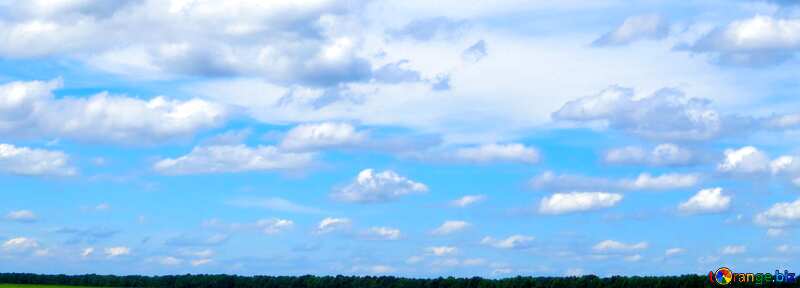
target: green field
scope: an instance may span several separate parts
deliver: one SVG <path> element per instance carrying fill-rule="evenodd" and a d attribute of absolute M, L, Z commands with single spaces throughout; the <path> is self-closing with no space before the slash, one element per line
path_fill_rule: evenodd
<path fill-rule="evenodd" d="M 30 284 L 0 284 L 0 288 L 89 288 L 91 287 L 81 286 L 76 286 L 54 285 L 50 285 Z"/>

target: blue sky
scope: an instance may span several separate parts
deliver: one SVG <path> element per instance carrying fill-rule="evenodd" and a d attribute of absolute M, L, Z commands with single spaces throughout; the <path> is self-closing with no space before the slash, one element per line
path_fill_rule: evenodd
<path fill-rule="evenodd" d="M 461 276 L 505 277 L 519 275 L 668 275 L 705 272 L 724 265 L 738 272 L 796 268 L 800 246 L 796 227 L 800 222 L 800 102 L 797 98 L 800 7 L 788 1 L 640 1 L 505 1 L 498 3 L 443 1 L 434 7 L 425 1 L 286 1 L 124 0 L 0 1 L 0 180 L 4 197 L 0 204 L 0 272 L 149 274 L 218 273 L 281 275 L 392 275 L 416 277 Z"/>

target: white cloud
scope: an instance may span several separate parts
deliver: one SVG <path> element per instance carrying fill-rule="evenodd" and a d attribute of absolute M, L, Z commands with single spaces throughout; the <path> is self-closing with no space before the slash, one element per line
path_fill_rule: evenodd
<path fill-rule="evenodd" d="M 349 145 L 355 145 L 364 141 L 367 137 L 365 132 L 357 131 L 352 125 L 345 123 L 324 122 L 317 124 L 307 124 L 299 125 L 289 130 L 280 144 L 281 148 L 292 151 L 299 150 L 308 150 L 331 147 L 339 147 Z"/>
<path fill-rule="evenodd" d="M 659 175 L 652 175 L 648 173 L 641 173 L 635 178 L 614 180 L 603 178 L 583 176 L 582 175 L 556 174 L 551 171 L 547 171 L 531 179 L 531 186 L 538 189 L 553 190 L 594 189 L 625 190 L 632 190 L 636 191 L 645 190 L 667 190 L 692 187 L 699 183 L 700 179 L 700 174 L 667 173 Z"/>
<path fill-rule="evenodd" d="M 632 255 L 623 257 L 623 260 L 629 262 L 637 262 L 641 260 L 642 258 L 643 257 L 639 254 L 636 254 Z"/>
<path fill-rule="evenodd" d="M 693 153 L 687 149 L 681 147 L 677 145 L 669 143 L 656 145 L 651 151 L 646 151 L 640 147 L 630 146 L 620 148 L 612 149 L 606 152 L 604 156 L 604 162 L 612 164 L 637 165 L 664 166 L 678 166 L 691 164 L 693 161 Z"/>
<path fill-rule="evenodd" d="M 735 21 L 725 26 L 713 30 L 686 47 L 694 52 L 709 53 L 717 61 L 724 64 L 752 65 L 757 66 L 775 64 L 791 58 L 800 47 L 800 20 L 792 18 L 788 19 L 775 18 L 770 16 L 757 15 L 751 18 Z"/>
<path fill-rule="evenodd" d="M 646 242 L 631 243 L 629 244 L 613 240 L 605 240 L 598 243 L 591 248 L 594 250 L 600 252 L 618 252 L 631 251 L 644 250 L 650 245 Z"/>
<path fill-rule="evenodd" d="M 470 223 L 463 221 L 458 221 L 448 220 L 450 221 L 445 221 L 442 225 L 431 231 L 431 234 L 436 235 L 446 235 L 454 233 L 465 229 L 469 227 Z"/>
<path fill-rule="evenodd" d="M 316 233 L 322 234 L 344 229 L 348 228 L 351 224 L 351 220 L 347 218 L 339 218 L 327 217 L 321 220 L 317 226 Z"/>
<path fill-rule="evenodd" d="M 686 202 L 682 202 L 678 207 L 678 210 L 682 212 L 691 214 L 704 213 L 713 213 L 725 211 L 729 208 L 731 201 L 731 197 L 724 194 L 722 188 L 717 187 L 713 188 L 703 189 L 690 198 Z"/>
<path fill-rule="evenodd" d="M 527 147 L 522 144 L 511 143 L 509 144 L 487 144 L 475 147 L 458 148 L 454 153 L 454 158 L 466 161 L 479 163 L 502 162 L 511 162 L 533 164 L 539 162 L 540 156 L 538 149 Z"/>
<path fill-rule="evenodd" d="M 747 146 L 737 149 L 728 149 L 724 150 L 725 158 L 717 167 L 718 170 L 723 172 L 738 173 L 756 173 L 769 171 L 770 167 L 770 159 L 765 153 L 752 146 Z"/>
<path fill-rule="evenodd" d="M 601 121 L 611 128 L 620 130 L 646 138 L 672 140 L 706 140 L 718 136 L 722 131 L 722 117 L 714 110 L 710 108 L 710 104 L 708 100 L 686 97 L 681 90 L 666 88 L 657 91 L 648 97 L 636 98 L 632 89 L 616 86 L 612 86 L 595 95 L 583 97 L 566 103 L 558 110 L 552 114 L 552 118 L 556 120 L 583 122 Z"/>
<path fill-rule="evenodd" d="M 27 223 L 34 222 L 38 219 L 37 217 L 32 211 L 28 210 L 19 210 L 15 211 L 12 211 L 7 214 L 6 213 L 5 219 L 12 221 Z"/>
<path fill-rule="evenodd" d="M 724 255 L 732 255 L 741 254 L 746 252 L 746 247 L 741 245 L 727 245 L 729 246 L 725 246 L 720 249 L 720 253 Z"/>
<path fill-rule="evenodd" d="M 512 235 L 504 239 L 495 239 L 491 237 L 485 237 L 481 240 L 481 244 L 488 245 L 496 248 L 505 249 L 522 249 L 530 247 L 531 242 L 536 238 L 532 236 L 520 235 Z"/>
<path fill-rule="evenodd" d="M 451 206 L 460 207 L 466 207 L 484 201 L 487 197 L 484 195 L 466 195 L 462 197 L 452 201 L 450 203 Z"/>
<path fill-rule="evenodd" d="M 81 257 L 85 258 L 90 256 L 94 253 L 95 249 L 96 248 L 90 247 L 86 247 L 88 248 L 83 249 L 81 253 Z"/>
<path fill-rule="evenodd" d="M 660 190 L 664 190 L 680 188 L 685 188 L 695 186 L 699 181 L 699 176 L 695 174 L 683 174 L 671 173 L 654 176 L 647 173 L 642 173 L 634 181 L 624 180 L 621 182 L 622 186 L 632 190 L 645 190 L 649 189 Z"/>
<path fill-rule="evenodd" d="M 601 192 L 571 192 L 569 193 L 556 193 L 542 199 L 539 206 L 539 212 L 545 214 L 561 214 L 586 211 L 608 208 L 615 206 L 624 197 L 620 194 Z"/>
<path fill-rule="evenodd" d="M 435 246 L 433 247 L 428 247 L 426 250 L 436 256 L 446 256 L 455 254 L 459 250 L 455 247 L 451 246 Z"/>
<path fill-rule="evenodd" d="M 758 224 L 770 227 L 784 227 L 796 222 L 800 221 L 800 199 L 792 202 L 780 202 L 775 204 L 765 211 L 756 215 L 754 220 Z"/>
<path fill-rule="evenodd" d="M 201 259 L 197 259 L 190 261 L 190 264 L 195 267 L 209 264 L 210 263 L 214 260 L 206 258 L 205 258 Z"/>
<path fill-rule="evenodd" d="M 39 242 L 33 239 L 24 237 L 16 237 L 18 238 L 13 238 L 6 241 L 1 245 L 4 250 L 15 252 L 23 252 L 38 248 L 40 246 Z"/>
<path fill-rule="evenodd" d="M 659 15 L 650 14 L 646 15 L 633 16 L 626 18 L 620 26 L 596 39 L 592 44 L 596 46 L 612 46 L 628 44 L 637 40 L 650 39 L 660 39 L 666 37 L 669 32 L 669 24 Z"/>
<path fill-rule="evenodd" d="M 284 219 L 279 219 L 262 219 L 257 221 L 256 225 L 263 233 L 268 234 L 274 234 L 282 232 L 289 229 L 294 225 L 293 221 Z"/>
<path fill-rule="evenodd" d="M 157 262 L 162 265 L 169 266 L 175 266 L 179 265 L 183 263 L 183 260 L 180 259 L 172 256 L 165 256 L 163 257 L 158 257 Z"/>
<path fill-rule="evenodd" d="M 118 246 L 114 247 L 110 247 L 103 250 L 108 258 L 112 258 L 122 256 L 130 255 L 132 253 L 131 252 L 130 248 L 122 246 Z"/>
<path fill-rule="evenodd" d="M 68 156 L 64 152 L 22 147 L 18 147 L 8 144 L 0 144 L 0 171 L 17 175 L 34 176 L 68 176 L 77 174 L 77 168 L 70 165 Z"/>
<path fill-rule="evenodd" d="M 399 229 L 388 227 L 371 227 L 368 231 L 369 235 L 385 240 L 398 240 L 401 236 L 401 232 Z"/>
<path fill-rule="evenodd" d="M 383 202 L 392 200 L 406 195 L 424 193 L 428 191 L 428 187 L 424 184 L 408 179 L 390 170 L 375 173 L 372 169 L 365 169 L 359 173 L 354 182 L 346 186 L 339 189 L 334 189 L 331 195 L 336 200 L 347 202 L 366 203 Z"/>
<path fill-rule="evenodd" d="M 158 142 L 192 135 L 199 130 L 215 127 L 225 120 L 227 112 L 222 106 L 203 100 L 196 99 L 182 100 L 171 100 L 161 96 L 146 100 L 123 96 L 111 95 L 105 92 L 87 97 L 75 98 L 55 98 L 52 92 L 62 86 L 60 79 L 47 82 L 36 81 L 24 82 L 13 82 L 0 85 L 0 127 L 0 133 L 21 137 L 39 136 L 44 137 L 60 136 L 75 139 L 128 144 Z"/>
<path fill-rule="evenodd" d="M 318 214 L 324 212 L 317 208 L 298 204 L 286 199 L 278 197 L 258 198 L 245 198 L 238 198 L 227 201 L 227 204 L 238 207 L 253 207 L 284 212 L 297 213 Z"/>
<path fill-rule="evenodd" d="M 664 253 L 666 257 L 669 257 L 685 253 L 686 251 L 686 249 L 682 248 L 669 248 Z"/>
<path fill-rule="evenodd" d="M 224 145 L 222 146 L 197 146 L 189 154 L 176 158 L 169 158 L 161 160 L 154 164 L 153 169 L 161 173 L 172 175 L 189 174 L 226 173 L 296 169 L 309 165 L 313 159 L 313 153 L 303 153 L 285 152 L 273 146 L 260 146 L 252 148 L 244 145 Z"/>

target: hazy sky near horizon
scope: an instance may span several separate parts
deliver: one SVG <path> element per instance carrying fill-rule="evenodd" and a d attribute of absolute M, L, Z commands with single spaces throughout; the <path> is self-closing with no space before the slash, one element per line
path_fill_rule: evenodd
<path fill-rule="evenodd" d="M 655 275 L 701 273 L 726 265 L 736 271 L 761 272 L 798 269 L 800 250 L 800 97 L 800 5 L 790 1 L 436 1 L 378 1 L 42 0 L 22 1 L 0 0 L 0 191 L 0 272 L 149 274 L 220 273 L 279 275 L 391 275 L 415 277 L 549 275 Z"/>

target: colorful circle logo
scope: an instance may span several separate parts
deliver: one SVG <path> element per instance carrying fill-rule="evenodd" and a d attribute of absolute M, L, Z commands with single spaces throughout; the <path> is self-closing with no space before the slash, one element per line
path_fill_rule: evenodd
<path fill-rule="evenodd" d="M 725 267 L 720 267 L 722 268 L 717 269 L 714 275 L 714 278 L 715 282 L 721 285 L 726 285 L 732 282 L 733 278 L 733 274 L 731 270 L 729 268 Z"/>

